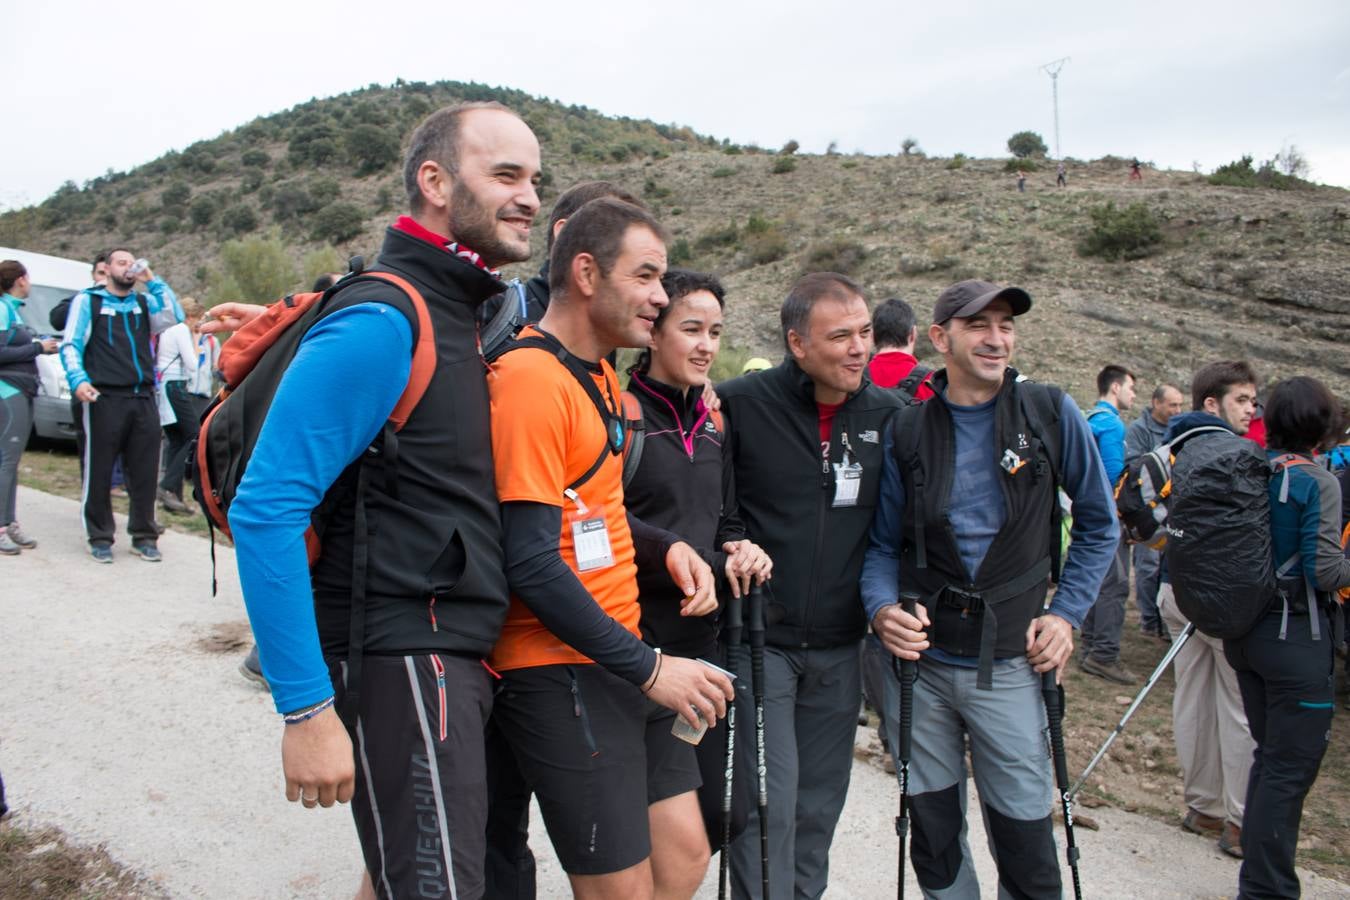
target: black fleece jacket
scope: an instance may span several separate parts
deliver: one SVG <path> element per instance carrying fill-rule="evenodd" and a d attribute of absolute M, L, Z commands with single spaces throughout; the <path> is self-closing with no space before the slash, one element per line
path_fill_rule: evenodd
<path fill-rule="evenodd" d="M 833 647 L 860 639 L 865 632 L 865 617 L 860 599 L 859 578 L 880 479 L 885 424 L 901 403 L 897 396 L 864 380 L 859 390 L 848 397 L 836 415 L 828 448 L 820 441 L 819 414 L 810 377 L 789 358 L 773 369 L 738 377 L 718 387 L 727 419 L 727 452 L 733 469 L 740 516 L 751 539 L 763 547 L 774 561 L 767 643 L 784 648 Z M 844 463 L 845 443 L 862 470 L 856 505 L 835 508 L 836 464 Z"/>

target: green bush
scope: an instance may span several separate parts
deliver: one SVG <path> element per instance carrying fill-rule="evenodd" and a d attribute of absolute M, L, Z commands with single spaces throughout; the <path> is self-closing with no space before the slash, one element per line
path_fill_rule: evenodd
<path fill-rule="evenodd" d="M 1005 162 L 1004 167 L 1004 172 L 1014 173 L 1018 171 L 1029 172 L 1027 173 L 1038 171 L 1040 167 L 1034 159 L 1026 158 L 1013 158 Z"/>
<path fill-rule="evenodd" d="M 182 226 L 181 220 L 176 216 L 164 216 L 159 223 L 159 230 L 165 234 L 173 234 L 180 230 Z"/>
<path fill-rule="evenodd" d="M 774 163 L 771 169 L 771 174 L 783 174 L 793 172 L 797 168 L 796 158 L 792 156 L 782 156 L 775 159 Z"/>
<path fill-rule="evenodd" d="M 317 210 L 320 206 L 305 187 L 295 182 L 286 182 L 273 188 L 269 203 L 274 216 L 279 221 L 292 220 Z"/>
<path fill-rule="evenodd" d="M 295 128 L 288 143 L 288 158 L 292 165 L 298 167 L 308 164 L 321 165 L 335 158 L 338 152 L 337 135 L 333 127 L 325 122 L 316 123 Z"/>
<path fill-rule="evenodd" d="M 224 210 L 221 215 L 221 224 L 229 232 L 233 234 L 245 234 L 256 229 L 258 225 L 257 217 L 252 208 L 244 203 L 238 203 Z"/>
<path fill-rule="evenodd" d="M 957 152 L 945 165 L 945 168 L 949 170 L 955 170 L 963 168 L 968 158 L 962 153 Z"/>
<path fill-rule="evenodd" d="M 787 236 L 775 225 L 765 230 L 752 232 L 747 228 L 743 246 L 750 261 L 757 266 L 774 262 L 786 256 L 790 250 Z"/>
<path fill-rule="evenodd" d="M 346 132 L 343 139 L 348 159 L 355 164 L 357 176 L 364 176 L 381 171 L 397 162 L 400 155 L 400 147 L 398 138 L 386 128 L 373 124 L 360 124 Z"/>
<path fill-rule="evenodd" d="M 1021 131 L 1011 136 L 1007 142 L 1007 148 L 1015 157 L 1024 158 L 1035 156 L 1043 156 L 1048 152 L 1048 148 L 1039 134 L 1031 131 Z"/>
<path fill-rule="evenodd" d="M 673 266 L 686 264 L 693 260 L 693 252 L 687 239 L 683 238 L 679 238 L 673 242 L 669 250 L 668 259 L 669 264 Z"/>
<path fill-rule="evenodd" d="M 325 206 L 337 200 L 341 192 L 341 185 L 337 179 L 324 177 L 310 179 L 306 186 L 317 207 Z"/>
<path fill-rule="evenodd" d="M 1090 209 L 1092 226 L 1079 243 L 1078 252 L 1084 256 L 1095 256 L 1110 260 L 1131 260 L 1146 257 L 1160 249 L 1163 239 L 1161 223 L 1156 214 L 1142 202 L 1136 202 L 1122 209 L 1117 208 L 1113 201 Z"/>
<path fill-rule="evenodd" d="M 1245 155 L 1240 159 L 1219 167 L 1207 179 L 1209 183 L 1215 185 L 1257 188 L 1264 187 L 1284 190 L 1311 187 L 1310 183 L 1296 176 L 1279 171 L 1274 160 L 1265 161 L 1258 167 L 1253 167 L 1253 156 Z"/>
<path fill-rule="evenodd" d="M 835 272 L 846 275 L 853 275 L 865 260 L 867 256 L 866 249 L 858 242 L 843 238 L 836 238 L 810 248 L 805 260 L 804 273 L 823 271 Z"/>
<path fill-rule="evenodd" d="M 734 222 L 724 227 L 712 229 L 699 236 L 694 247 L 701 252 L 712 250 L 733 245 L 738 241 L 740 234 L 739 230 Z"/>
<path fill-rule="evenodd" d="M 922 155 L 923 152 L 919 146 L 918 140 L 912 137 L 907 137 L 902 141 L 901 148 L 903 156 Z"/>
<path fill-rule="evenodd" d="M 712 171 L 711 176 L 713 178 L 724 178 L 734 176 L 738 171 L 732 167 L 718 167 Z"/>
<path fill-rule="evenodd" d="M 194 227 L 200 228 L 209 224 L 216 214 L 218 206 L 214 198 L 208 195 L 203 195 L 194 200 L 189 209 L 189 218 Z"/>
<path fill-rule="evenodd" d="M 161 206 L 167 212 L 180 213 L 191 196 L 191 187 L 185 182 L 177 181 L 161 192 Z"/>
<path fill-rule="evenodd" d="M 244 193 L 251 193 L 257 190 L 262 186 L 265 176 L 261 170 L 255 169 L 248 169 L 242 174 L 240 182 L 240 190 Z"/>
<path fill-rule="evenodd" d="M 312 234 L 315 240 L 326 240 L 334 244 L 348 241 L 360 235 L 363 229 L 365 216 L 361 208 L 353 204 L 344 202 L 334 202 L 315 213 L 312 225 Z"/>
<path fill-rule="evenodd" d="M 794 139 L 793 139 L 786 142 L 780 150 L 780 154 L 786 156 L 795 154 L 799 150 L 800 146 L 798 142 Z"/>
<path fill-rule="evenodd" d="M 209 273 L 206 279 L 211 303 L 239 300 L 255 303 L 269 303 L 295 290 L 297 283 L 295 268 L 286 247 L 274 232 L 265 236 L 258 236 L 228 241 L 220 249 L 220 268 Z"/>
<path fill-rule="evenodd" d="M 245 151 L 241 156 L 241 164 L 247 167 L 264 168 L 271 162 L 270 155 L 265 151 L 258 148 L 254 148 Z"/>

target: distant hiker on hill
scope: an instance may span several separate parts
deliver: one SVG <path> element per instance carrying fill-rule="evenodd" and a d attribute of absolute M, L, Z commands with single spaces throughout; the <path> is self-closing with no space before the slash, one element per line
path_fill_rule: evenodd
<path fill-rule="evenodd" d="M 981 895 L 965 834 L 967 738 L 991 848 L 999 868 L 998 897 L 1060 898 L 1062 885 L 1050 810 L 1054 790 L 1046 739 L 1047 720 L 1042 697 L 1042 671 L 1061 673 L 1073 652 L 1073 630 L 1090 608 L 1120 537 L 1114 504 L 1089 427 L 1068 393 L 1023 379 L 1010 365 L 1016 341 L 1015 318 L 1031 309 L 1031 297 L 1021 289 L 968 279 L 947 288 L 938 298 L 928 335 L 947 364 L 933 376 L 934 398 L 896 413 L 885 431 L 881 485 L 861 579 L 863 599 L 875 633 L 892 654 L 918 663 L 918 679 L 914 686 L 910 783 L 913 824 L 912 861 L 925 897 L 976 900 Z M 1059 484 L 1074 501 L 1072 540 L 1061 572 L 1056 571 L 1060 553 Z M 895 677 L 886 680 L 888 709 L 897 709 L 900 688 Z M 920 595 L 914 616 L 902 610 L 901 592 Z M 1047 611 L 1043 608 L 1052 578 L 1059 584 Z M 898 729 L 893 723 L 889 743 L 897 747 Z"/>
<path fill-rule="evenodd" d="M 529 258 L 529 227 L 538 209 L 539 146 L 532 132 L 515 113 L 494 102 L 442 108 L 425 119 L 411 136 L 402 171 L 411 211 L 387 229 L 376 269 L 402 277 L 420 293 L 432 332 L 423 333 L 418 306 L 403 288 L 371 278 L 340 286 L 302 342 L 276 392 L 229 514 L 243 593 L 276 709 L 283 715 L 282 759 L 287 799 L 310 808 L 351 800 L 366 869 L 365 893 L 386 897 L 481 897 L 487 807 L 483 731 L 492 702 L 493 676 L 482 663 L 496 639 L 509 605 L 491 450 L 485 369 L 477 351 L 476 307 L 503 289 L 494 267 Z M 434 337 L 431 378 L 395 438 L 387 424 L 410 380 L 416 337 Z M 325 496 L 335 503 L 312 571 L 307 561 L 306 530 Z"/>
<path fill-rule="evenodd" d="M 1162 382 L 1155 389 L 1151 397 L 1150 404 L 1126 430 L 1125 459 L 1129 461 L 1143 455 L 1161 444 L 1170 419 L 1181 412 L 1184 397 L 1178 387 Z M 1167 639 L 1168 633 L 1158 612 L 1157 603 L 1161 561 L 1161 552 L 1139 542 L 1133 549 L 1133 562 L 1135 574 L 1135 597 L 1140 616 L 1140 632 L 1148 636 Z"/>
<path fill-rule="evenodd" d="M 1255 746 L 1241 842 L 1244 858 L 1238 880 L 1240 897 L 1297 897 L 1301 893 L 1294 862 L 1304 801 L 1315 780 L 1328 745 L 1334 702 L 1333 678 L 1335 626 L 1342 614 L 1335 597 L 1338 589 L 1350 587 L 1350 563 L 1340 546 L 1341 496 L 1336 477 L 1313 461 L 1313 455 L 1341 434 L 1340 403 L 1320 381 L 1296 376 L 1273 387 L 1266 415 L 1272 464 L 1285 463 L 1272 477 L 1269 488 L 1273 558 L 1277 573 L 1297 561 L 1278 584 L 1280 596 L 1247 636 L 1224 642 L 1226 658 L 1234 667 Z"/>
<path fill-rule="evenodd" d="M 1067 187 L 1067 176 L 1065 163 L 1059 162 L 1057 166 L 1056 181 L 1057 187 Z"/>
<path fill-rule="evenodd" d="M 1141 162 L 1135 157 L 1131 162 L 1130 167 L 1129 180 L 1134 181 L 1142 181 Z"/>
<path fill-rule="evenodd" d="M 1024 194 L 1025 190 L 1027 176 L 1026 172 L 1019 169 L 1016 175 L 1017 190 Z"/>
<path fill-rule="evenodd" d="M 1120 643 L 1130 585 L 1129 569 L 1130 547 L 1122 535 L 1113 561 L 1103 581 L 1097 599 L 1082 623 L 1080 669 L 1096 677 L 1121 684 L 1133 684 L 1138 678 L 1120 663 Z M 1097 375 L 1098 401 L 1087 414 L 1088 423 L 1097 445 L 1108 483 L 1114 487 L 1125 464 L 1125 427 L 1122 414 L 1132 408 L 1135 397 L 1135 378 L 1131 372 L 1119 365 L 1107 365 Z"/>
<path fill-rule="evenodd" d="M 1187 811 L 1181 826 L 1192 833 L 1217 837 L 1220 851 L 1241 858 L 1241 834 L 1253 746 L 1236 674 L 1224 655 L 1223 642 L 1196 631 L 1174 660 L 1175 687 L 1173 702 L 1174 731 Z M 1256 375 L 1245 361 L 1220 361 L 1203 366 L 1191 379 L 1192 411 L 1172 418 L 1163 440 L 1170 440 L 1188 429 L 1203 425 L 1220 425 L 1241 436 L 1248 430 L 1256 401 Z M 1177 607 L 1171 580 L 1164 566 L 1157 603 L 1163 622 L 1173 635 L 1179 635 L 1189 622 Z"/>
<path fill-rule="evenodd" d="M 107 286 L 88 288 L 73 298 L 59 354 L 73 395 L 81 403 L 86 439 L 82 510 L 91 558 L 100 563 L 112 563 L 115 528 L 111 498 L 114 462 L 121 457 L 130 504 L 128 527 L 132 542 L 131 552 L 149 563 L 161 561 L 154 513 L 160 457 L 160 417 L 155 398 L 155 365 L 150 339 L 184 318 L 173 290 L 130 251 L 120 248 L 109 251 Z"/>
<path fill-rule="evenodd" d="M 838 273 L 811 273 L 796 280 L 779 311 L 786 356 L 777 367 L 724 382 L 719 389 L 727 419 L 727 441 L 741 514 L 749 536 L 774 559 L 774 577 L 766 596 L 768 618 L 764 656 L 764 725 L 768 797 L 766 824 L 753 809 L 747 830 L 732 844 L 732 876 L 736 897 L 761 896 L 760 826 L 767 828 L 771 898 L 822 896 L 828 881 L 829 852 L 849 784 L 860 695 L 859 642 L 866 633 L 858 582 L 882 462 L 881 433 L 900 400 L 891 392 L 870 384 L 865 376 L 873 326 L 862 287 Z M 738 722 L 754 722 L 750 665 L 743 665 L 737 680 Z M 751 759 L 752 742 L 737 742 Z"/>

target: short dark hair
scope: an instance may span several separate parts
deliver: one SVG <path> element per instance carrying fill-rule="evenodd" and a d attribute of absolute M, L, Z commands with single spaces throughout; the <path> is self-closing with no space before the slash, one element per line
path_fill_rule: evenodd
<path fill-rule="evenodd" d="M 646 209 L 645 205 L 635 196 L 611 182 L 605 181 L 590 181 L 577 184 L 562 193 L 555 203 L 548 220 L 546 234 L 546 251 L 551 251 L 554 241 L 554 230 L 557 223 L 561 220 L 570 218 L 576 211 L 592 200 L 609 197 L 621 200 L 641 209 Z"/>
<path fill-rule="evenodd" d="M 625 234 L 632 225 L 647 228 L 664 243 L 669 239 L 665 229 L 649 212 L 635 205 L 610 197 L 602 197 L 585 204 L 571 216 L 550 254 L 549 288 L 551 296 L 556 297 L 565 292 L 573 259 L 584 252 L 594 258 L 602 275 L 607 276 L 611 271 L 621 251 Z"/>
<path fill-rule="evenodd" d="M 458 174 L 460 131 L 463 117 L 467 112 L 486 109 L 502 111 L 514 116 L 515 112 L 497 101 L 478 101 L 448 106 L 434 112 L 421 122 L 412 134 L 403 162 L 403 180 L 411 211 L 415 213 L 421 210 L 423 202 L 417 176 L 422 163 L 428 160 L 436 162 L 452 175 Z"/>
<path fill-rule="evenodd" d="M 1329 389 L 1319 380 L 1306 376 L 1296 376 L 1280 382 L 1272 389 L 1265 404 L 1264 419 L 1268 446 L 1274 449 L 1299 452 L 1309 452 L 1319 449 L 1330 440 L 1338 438 L 1344 426 L 1342 406 Z"/>
<path fill-rule="evenodd" d="M 1175 385 L 1168 382 L 1161 382 L 1155 388 L 1152 394 L 1152 402 L 1160 402 L 1164 400 L 1168 390 L 1174 390 L 1181 394 L 1180 388 Z"/>
<path fill-rule="evenodd" d="M 1246 384 L 1256 385 L 1256 375 L 1250 364 L 1243 360 L 1225 360 L 1207 364 L 1193 375 L 1191 389 L 1193 410 L 1203 410 L 1205 400 L 1212 397 L 1221 401 L 1234 386 Z"/>
<path fill-rule="evenodd" d="M 96 253 L 91 263 L 91 272 L 95 270 L 100 263 L 107 264 L 109 257 L 109 253 L 105 251 L 101 251 Z"/>
<path fill-rule="evenodd" d="M 818 272 L 807 274 L 798 279 L 783 302 L 780 314 L 782 333 L 785 348 L 791 352 L 788 342 L 788 334 L 793 331 L 805 336 L 812 310 L 819 299 L 827 298 L 845 302 L 858 296 L 866 302 L 867 298 L 861 286 L 846 275 L 833 272 Z"/>
<path fill-rule="evenodd" d="M 916 317 L 913 309 L 907 302 L 897 298 L 890 298 L 879 304 L 873 312 L 872 321 L 874 342 L 877 349 L 903 347 L 909 343 L 911 334 L 916 325 Z"/>
<path fill-rule="evenodd" d="M 1111 364 L 1104 367 L 1098 374 L 1096 380 L 1097 389 L 1099 397 L 1105 396 L 1114 385 L 1125 383 L 1126 379 L 1136 380 L 1132 372 L 1120 365 Z"/>

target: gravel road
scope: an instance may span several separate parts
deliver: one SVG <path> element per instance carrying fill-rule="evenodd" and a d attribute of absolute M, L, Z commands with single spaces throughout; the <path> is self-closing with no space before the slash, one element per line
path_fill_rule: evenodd
<path fill-rule="evenodd" d="M 126 537 L 119 537 L 113 566 L 98 566 L 86 555 L 76 503 L 21 487 L 18 506 L 25 528 L 42 542 L 38 550 L 0 560 L 0 626 L 7 652 L 0 654 L 0 765 L 17 825 L 57 825 L 79 843 L 104 844 L 115 859 L 155 881 L 173 896 L 223 898 L 344 897 L 355 891 L 361 868 L 353 829 L 345 809 L 309 811 L 283 801 L 279 759 L 280 724 L 266 695 L 239 677 L 233 643 L 248 636 L 231 551 L 217 547 L 220 595 L 213 599 L 207 541 L 170 531 L 159 542 L 166 561 L 154 566 L 129 555 Z M 1112 809 L 1094 809 L 1101 831 L 1077 830 L 1086 897 L 1219 898 L 1235 894 L 1237 865 L 1207 841 L 1144 817 Z M 858 761 L 831 857 L 831 899 L 894 897 L 896 781 L 869 764 Z M 536 817 L 534 842 L 539 857 L 540 897 L 565 897 L 569 893 Z M 995 881 L 978 815 L 970 826 L 985 895 L 993 898 Z M 1350 887 L 1304 871 L 1304 897 L 1350 897 Z M 699 897 L 716 897 L 716 859 Z M 919 896 L 910 874 L 910 896 Z"/>

